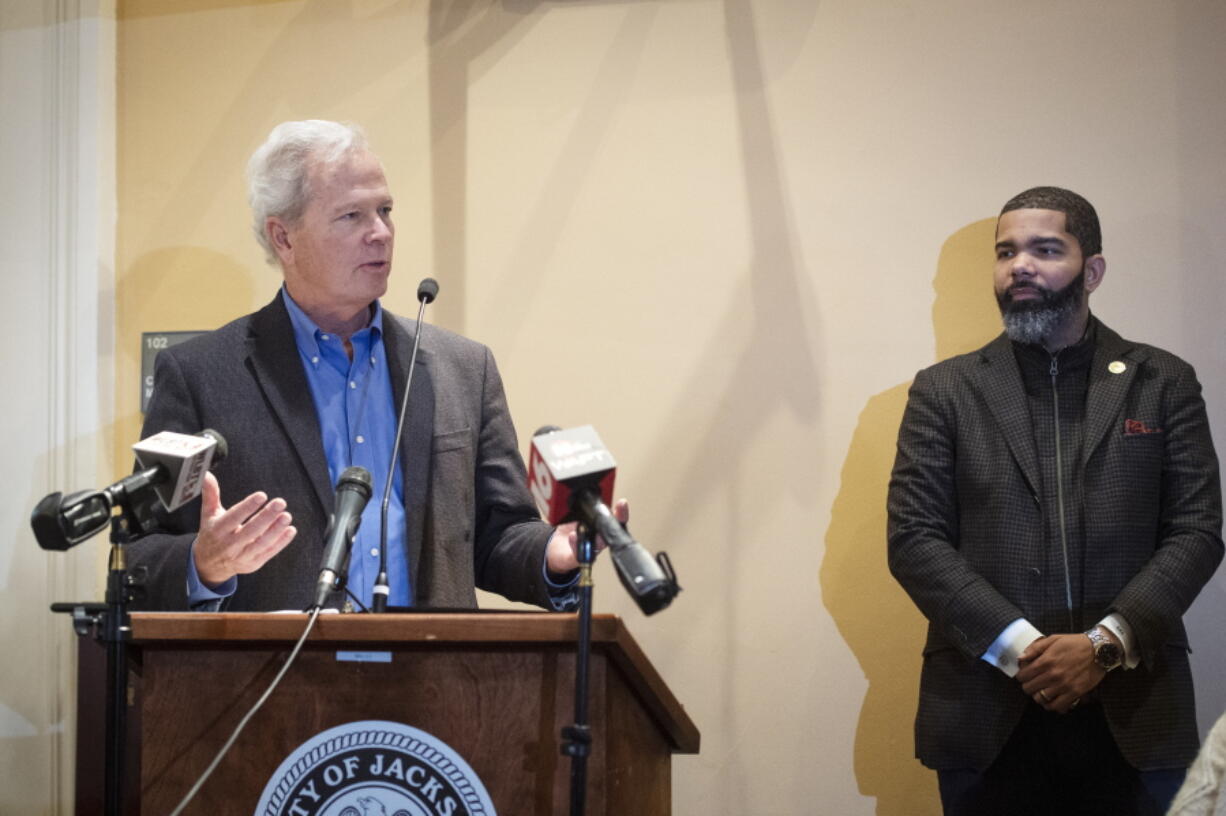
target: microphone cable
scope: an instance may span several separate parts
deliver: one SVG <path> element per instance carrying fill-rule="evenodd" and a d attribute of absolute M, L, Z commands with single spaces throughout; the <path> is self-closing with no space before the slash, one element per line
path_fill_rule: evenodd
<path fill-rule="evenodd" d="M 289 668 L 293 663 L 310 632 L 320 612 L 320 607 L 315 607 L 310 614 L 306 627 L 283 666 L 265 692 L 240 721 L 229 738 L 196 782 L 169 816 L 178 816 L 194 797 L 233 745 L 237 738 L 257 711 L 261 708 L 278 685 Z"/>

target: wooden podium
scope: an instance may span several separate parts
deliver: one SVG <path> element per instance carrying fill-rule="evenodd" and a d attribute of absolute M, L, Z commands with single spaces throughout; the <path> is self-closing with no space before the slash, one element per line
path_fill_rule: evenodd
<path fill-rule="evenodd" d="M 291 669 L 185 812 L 191 814 L 253 814 L 265 785 L 283 760 L 308 738 L 337 725 L 358 720 L 391 720 L 426 731 L 451 746 L 481 778 L 499 816 L 568 813 L 570 759 L 559 754 L 560 729 L 573 721 L 573 684 L 577 616 L 573 614 L 489 612 L 339 615 L 322 615 Z M 127 812 L 158 816 L 170 813 L 275 676 L 305 626 L 307 615 L 133 613 L 129 684 Z M 670 813 L 671 754 L 698 752 L 700 733 L 616 615 L 594 615 L 589 712 L 593 741 L 588 770 L 587 813 L 593 816 L 651 816 Z M 105 650 L 94 640 L 81 638 L 76 813 L 102 813 L 103 787 Z"/>

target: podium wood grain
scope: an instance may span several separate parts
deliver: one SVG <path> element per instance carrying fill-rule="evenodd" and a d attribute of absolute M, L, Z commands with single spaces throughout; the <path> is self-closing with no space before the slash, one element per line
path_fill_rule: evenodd
<path fill-rule="evenodd" d="M 559 731 L 573 720 L 575 615 L 544 613 L 321 615 L 294 665 L 186 811 L 201 814 L 252 813 L 264 786 L 284 758 L 311 736 L 342 723 L 366 719 L 402 722 L 435 735 L 455 749 L 481 777 L 500 816 L 567 814 L 570 760 L 559 753 Z M 130 813 L 163 814 L 172 810 L 279 671 L 306 623 L 306 615 L 145 613 L 133 615 L 130 685 Z M 588 815 L 670 814 L 671 754 L 698 752 L 699 731 L 617 617 L 597 614 L 593 621 L 590 716 L 594 739 L 588 773 Z M 78 813 L 97 813 L 87 803 L 101 801 L 101 775 L 81 761 L 105 744 L 96 722 L 84 716 L 78 751 Z M 81 705 L 93 693 L 98 706 L 105 702 L 96 667 L 97 644 L 82 640 Z M 390 652 L 390 663 L 338 660 L 340 650 Z"/>

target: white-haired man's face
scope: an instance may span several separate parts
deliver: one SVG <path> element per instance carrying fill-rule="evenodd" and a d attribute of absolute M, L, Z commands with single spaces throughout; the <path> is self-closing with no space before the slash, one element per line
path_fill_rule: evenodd
<path fill-rule="evenodd" d="M 311 196 L 302 217 L 292 225 L 270 216 L 266 228 L 282 266 L 290 295 L 309 315 L 325 314 L 348 321 L 385 293 L 391 268 L 395 231 L 391 217 L 392 199 L 380 162 L 370 151 L 361 151 L 331 165 L 314 165 L 309 169 Z"/>

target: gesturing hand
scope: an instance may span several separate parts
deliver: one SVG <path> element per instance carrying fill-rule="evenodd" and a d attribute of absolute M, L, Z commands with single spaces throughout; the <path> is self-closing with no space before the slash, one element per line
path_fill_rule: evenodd
<path fill-rule="evenodd" d="M 201 581 L 211 588 L 217 587 L 236 575 L 255 572 L 292 541 L 298 531 L 291 525 L 292 517 L 286 510 L 286 502 L 280 498 L 269 500 L 264 492 L 253 493 L 227 509 L 221 505 L 219 484 L 212 472 L 206 472 L 203 485 L 200 527 L 194 548 L 195 565 Z"/>

